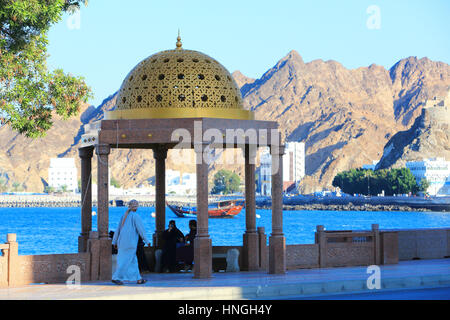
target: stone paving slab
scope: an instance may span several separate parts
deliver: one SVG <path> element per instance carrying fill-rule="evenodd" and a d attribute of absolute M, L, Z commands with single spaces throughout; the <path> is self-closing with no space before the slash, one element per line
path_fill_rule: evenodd
<path fill-rule="evenodd" d="M 125 300 L 129 299 L 138 300 L 142 299 L 161 300 L 181 300 L 186 299 L 197 300 L 260 299 L 279 298 L 293 296 L 316 296 L 322 294 L 328 294 L 368 291 L 367 280 L 370 275 L 367 271 L 367 267 L 356 267 L 288 270 L 285 275 L 271 275 L 265 272 L 214 273 L 210 279 L 193 279 L 193 273 L 159 274 L 151 273 L 143 275 L 148 282 L 143 285 L 128 283 L 122 286 L 118 286 L 109 282 L 94 282 L 82 283 L 79 289 L 63 284 L 38 284 L 15 288 L 0 289 L 0 299 L 26 300 L 95 299 L 118 299 Z M 392 289 L 450 286 L 450 259 L 428 260 L 405 261 L 395 265 L 386 265 L 380 266 L 381 276 L 381 289 Z"/>

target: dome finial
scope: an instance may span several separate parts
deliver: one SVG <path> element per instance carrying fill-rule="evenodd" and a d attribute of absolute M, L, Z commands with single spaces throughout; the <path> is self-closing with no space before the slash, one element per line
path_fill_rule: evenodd
<path fill-rule="evenodd" d="M 181 50 L 182 49 L 182 45 L 180 33 L 180 29 L 178 29 L 178 35 L 177 39 L 176 48 L 177 50 Z"/>

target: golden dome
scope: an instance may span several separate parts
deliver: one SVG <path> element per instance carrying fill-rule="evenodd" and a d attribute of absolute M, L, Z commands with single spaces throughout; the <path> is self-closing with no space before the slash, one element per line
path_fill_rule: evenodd
<path fill-rule="evenodd" d="M 229 72 L 218 62 L 207 55 L 197 51 L 182 49 L 180 37 L 177 37 L 177 49 L 163 51 L 150 56 L 139 63 L 126 77 L 122 84 L 117 97 L 115 109 L 106 113 L 105 119 L 141 119 L 164 118 L 183 118 L 204 117 L 253 120 L 253 112 L 243 109 L 242 100 L 239 88 Z"/>

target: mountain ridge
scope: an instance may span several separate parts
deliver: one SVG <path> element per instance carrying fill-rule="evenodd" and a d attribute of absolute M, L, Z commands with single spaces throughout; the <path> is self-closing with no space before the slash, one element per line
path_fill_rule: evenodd
<path fill-rule="evenodd" d="M 432 61 L 427 58 L 408 57 L 400 60 L 389 69 L 373 64 L 355 69 L 347 69 L 341 64 L 333 60 L 325 61 L 318 59 L 305 63 L 297 51 L 291 51 L 258 79 L 248 87 L 241 91 L 246 109 L 255 110 L 257 120 L 277 120 L 287 132 L 288 140 L 306 142 L 306 177 L 301 184 L 301 191 L 310 192 L 322 187 L 330 187 L 332 180 L 337 172 L 355 167 L 380 159 L 385 144 L 395 133 L 409 128 L 420 113 L 426 101 L 436 95 L 443 95 L 450 86 L 450 68 L 448 64 Z"/>
<path fill-rule="evenodd" d="M 331 182 L 337 172 L 360 166 L 382 158 L 385 144 L 397 133 L 411 128 L 426 102 L 433 97 L 445 95 L 450 87 L 450 65 L 426 58 L 408 57 L 400 60 L 389 69 L 374 64 L 349 70 L 337 61 L 316 59 L 305 63 L 298 51 L 292 50 L 258 79 L 248 78 L 238 70 L 232 73 L 236 83 L 240 86 L 244 107 L 255 112 L 256 119 L 277 121 L 289 140 L 306 142 L 306 169 L 307 175 L 301 184 L 301 191 L 305 193 L 331 187 Z M 5 127 L 0 127 L 0 175 L 7 177 L 8 182 L 17 181 L 28 191 L 43 191 L 47 178 L 47 171 L 50 158 L 60 156 L 78 158 L 79 138 L 86 124 L 101 120 L 104 112 L 114 108 L 117 92 L 104 99 L 98 107 L 83 105 L 79 117 L 64 121 L 56 119 L 54 126 L 43 139 L 29 140 Z M 154 164 L 152 151 L 114 149 L 111 153 L 111 174 L 126 187 L 150 184 L 154 173 Z M 167 169 L 195 172 L 195 165 L 180 165 L 169 151 Z M 243 176 L 243 168 L 234 166 L 229 168 Z M 214 165 L 213 171 L 226 166 Z M 93 160 L 94 171 L 96 166 Z"/>

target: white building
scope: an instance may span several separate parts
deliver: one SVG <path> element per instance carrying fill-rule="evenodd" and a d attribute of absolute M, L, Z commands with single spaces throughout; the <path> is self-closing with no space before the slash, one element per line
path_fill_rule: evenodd
<path fill-rule="evenodd" d="M 305 143 L 301 142 L 290 142 L 286 144 L 285 154 L 283 157 L 283 181 L 287 182 L 291 181 L 296 184 L 296 186 L 300 183 L 301 179 L 305 176 Z"/>
<path fill-rule="evenodd" d="M 301 180 L 305 175 L 305 144 L 302 142 L 290 142 L 285 144 L 285 153 L 283 156 L 283 190 L 293 184 L 297 187 Z M 271 196 L 271 156 L 268 148 L 265 149 L 260 158 L 259 183 L 259 189 L 262 195 Z"/>
<path fill-rule="evenodd" d="M 417 182 L 420 183 L 421 179 L 425 178 L 428 181 L 430 185 L 427 191 L 430 195 L 435 195 L 439 196 L 446 195 L 450 195 L 450 161 L 447 161 L 443 158 L 432 158 L 428 159 L 424 159 L 421 161 L 411 161 L 406 163 L 406 167 L 409 168 L 412 173 L 415 177 Z"/>
<path fill-rule="evenodd" d="M 171 170 L 166 170 L 166 193 L 173 193 L 181 195 L 190 195 L 196 193 L 196 173 L 182 173 L 178 171 Z"/>
<path fill-rule="evenodd" d="M 260 191 L 261 195 L 268 196 L 272 195 L 271 194 L 271 156 L 269 150 L 264 150 L 264 151 L 261 155 L 260 160 L 259 177 L 258 181 L 259 185 L 258 188 Z"/>
<path fill-rule="evenodd" d="M 56 190 L 61 190 L 64 185 L 68 192 L 69 191 L 77 192 L 78 190 L 77 169 L 75 165 L 75 158 L 51 158 L 50 161 L 50 166 L 48 172 L 48 185 Z"/>

